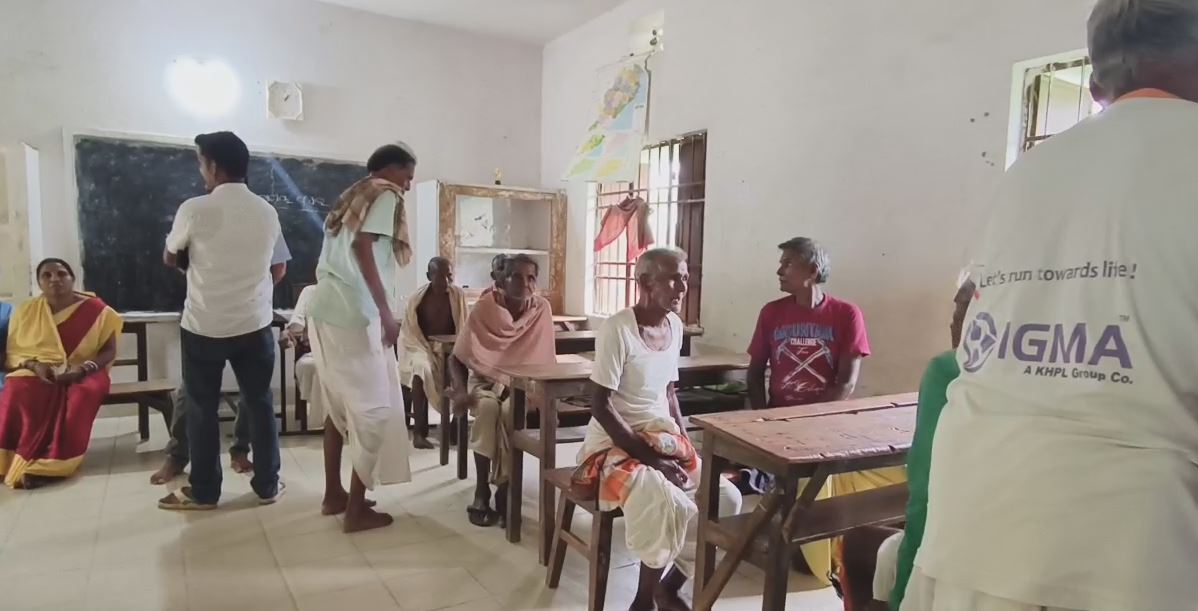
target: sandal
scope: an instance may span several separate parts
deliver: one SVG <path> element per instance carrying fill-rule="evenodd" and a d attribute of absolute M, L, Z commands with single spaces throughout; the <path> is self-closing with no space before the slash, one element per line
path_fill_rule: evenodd
<path fill-rule="evenodd" d="M 480 508 L 472 506 L 467 507 L 468 520 L 472 524 L 479 527 L 490 527 L 495 525 L 499 521 L 500 515 L 489 507 L 485 508 Z"/>
<path fill-rule="evenodd" d="M 191 494 L 191 487 L 187 486 L 182 488 L 177 491 L 167 495 L 158 501 L 158 506 L 160 509 L 177 511 L 198 511 L 213 510 L 217 508 L 217 504 L 213 503 L 202 503 L 196 500 Z"/>

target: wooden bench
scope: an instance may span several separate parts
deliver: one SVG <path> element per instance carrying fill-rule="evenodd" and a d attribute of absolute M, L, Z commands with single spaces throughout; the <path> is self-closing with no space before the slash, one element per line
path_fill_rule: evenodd
<path fill-rule="evenodd" d="M 794 550 L 803 544 L 832 538 L 864 526 L 886 526 L 898 524 L 904 520 L 908 493 L 907 484 L 903 483 L 886 486 L 849 495 L 832 497 L 814 504 L 802 514 L 802 520 L 792 520 L 788 543 Z M 747 558 L 761 565 L 765 563 L 770 547 L 777 543 L 766 534 L 771 529 L 755 524 L 753 512 L 719 519 L 711 524 L 707 532 L 709 542 L 725 550 L 747 543 Z M 775 514 L 768 520 L 774 531 L 783 528 L 783 516 Z M 750 540 L 749 533 L 755 531 L 755 536 Z"/>
<path fill-rule="evenodd" d="M 172 394 L 179 384 L 169 380 L 162 379 L 133 382 L 113 383 L 102 405 L 130 404 L 134 403 L 138 405 L 138 428 L 141 441 L 149 440 L 149 411 L 151 407 L 163 413 L 169 431 L 173 412 L 173 403 Z"/>
<path fill-rule="evenodd" d="M 610 567 L 612 530 L 614 519 L 622 515 L 619 510 L 609 512 L 599 511 L 597 500 L 580 498 L 570 492 L 571 477 L 575 467 L 568 467 L 545 471 L 543 487 L 551 486 L 559 492 L 559 502 L 546 578 L 546 586 L 553 589 L 558 587 L 564 566 L 566 547 L 572 547 L 588 559 L 589 567 L 588 592 L 588 611 L 598 611 L 603 610 Z M 585 541 L 572 532 L 572 521 L 575 508 L 581 508 L 592 515 L 591 534 L 589 540 Z"/>

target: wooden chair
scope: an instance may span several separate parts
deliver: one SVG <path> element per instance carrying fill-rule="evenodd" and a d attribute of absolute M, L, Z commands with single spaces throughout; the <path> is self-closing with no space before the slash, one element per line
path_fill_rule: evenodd
<path fill-rule="evenodd" d="M 588 559 L 589 567 L 588 594 L 588 611 L 601 611 L 604 607 L 611 557 L 611 545 L 613 520 L 623 515 L 619 510 L 608 512 L 600 511 L 596 500 L 586 500 L 571 494 L 570 485 L 573 467 L 546 470 L 542 486 L 551 485 L 559 491 L 559 503 L 546 582 L 548 588 L 557 588 L 562 574 L 567 546 L 575 549 Z M 593 515 L 590 539 L 585 541 L 572 532 L 572 520 L 576 506 Z"/>

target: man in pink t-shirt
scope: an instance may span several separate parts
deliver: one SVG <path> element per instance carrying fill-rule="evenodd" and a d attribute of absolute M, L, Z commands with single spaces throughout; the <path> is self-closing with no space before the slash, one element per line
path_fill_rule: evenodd
<path fill-rule="evenodd" d="M 748 389 L 751 406 L 755 409 L 841 400 L 851 395 L 858 378 L 862 359 L 871 354 L 864 319 L 857 305 L 828 296 L 820 286 L 828 280 L 829 257 L 819 244 L 808 238 L 797 237 L 778 245 L 782 252 L 777 272 L 780 288 L 787 296 L 768 303 L 762 308 L 748 351 L 751 361 L 748 373 Z M 767 367 L 771 373 L 767 400 L 765 380 Z"/>

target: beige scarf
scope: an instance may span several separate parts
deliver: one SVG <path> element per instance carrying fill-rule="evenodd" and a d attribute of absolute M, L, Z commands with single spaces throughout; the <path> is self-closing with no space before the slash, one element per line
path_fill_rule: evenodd
<path fill-rule="evenodd" d="M 499 292 L 492 292 L 480 298 L 466 322 L 466 328 L 459 330 L 453 353 L 456 358 L 477 374 L 503 385 L 509 385 L 510 379 L 498 370 L 504 365 L 535 365 L 556 363 L 555 350 L 555 335 L 550 304 L 544 297 L 534 296 L 523 315 L 516 321 L 502 303 L 503 295 Z"/>
<path fill-rule="evenodd" d="M 355 232 L 359 231 L 378 197 L 389 191 L 395 194 L 397 199 L 393 222 L 392 247 L 395 258 L 400 266 L 406 266 L 410 261 L 412 254 L 411 244 L 409 240 L 402 189 L 398 185 L 381 178 L 368 176 L 360 180 L 343 192 L 326 219 L 325 228 L 331 235 L 336 236 L 344 226 Z"/>

